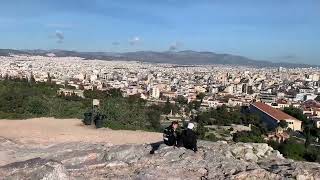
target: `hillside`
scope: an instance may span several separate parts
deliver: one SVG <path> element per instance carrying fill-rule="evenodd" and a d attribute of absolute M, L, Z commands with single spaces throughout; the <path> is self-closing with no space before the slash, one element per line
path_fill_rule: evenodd
<path fill-rule="evenodd" d="M 228 54 L 222 54 L 211 52 L 184 51 L 180 51 L 176 52 L 172 51 L 159 52 L 151 51 L 143 51 L 120 53 L 96 52 L 83 52 L 60 50 L 20 50 L 4 49 L 0 49 L 0 56 L 8 56 L 11 54 L 16 54 L 39 55 L 46 56 L 50 53 L 54 53 L 58 57 L 67 57 L 65 56 L 81 57 L 90 60 L 90 59 L 113 60 L 139 61 L 153 63 L 168 63 L 184 65 L 194 65 L 215 64 L 234 65 L 238 65 L 260 67 L 286 67 L 290 68 L 301 67 L 311 67 L 309 66 L 317 67 L 316 65 L 300 64 L 281 62 L 281 58 L 278 63 L 267 61 L 254 60 L 246 57 L 236 55 Z"/>

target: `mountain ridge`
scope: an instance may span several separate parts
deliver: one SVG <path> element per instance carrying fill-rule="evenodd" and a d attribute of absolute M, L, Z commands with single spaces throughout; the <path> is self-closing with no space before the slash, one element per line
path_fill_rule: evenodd
<path fill-rule="evenodd" d="M 195 51 L 191 50 L 177 51 L 165 51 L 161 52 L 155 51 L 145 51 L 125 52 L 121 53 L 111 52 L 84 52 L 68 50 L 61 50 L 57 49 L 49 50 L 43 50 L 39 49 L 31 50 L 0 49 L 0 56 L 8 56 L 11 54 L 18 54 L 37 55 L 48 56 L 49 53 L 54 53 L 58 57 L 64 57 L 68 56 L 81 57 L 88 60 L 93 59 L 109 60 L 110 61 L 115 60 L 138 61 L 146 62 L 151 63 L 163 63 L 185 65 L 208 65 L 215 64 L 232 65 L 236 65 L 258 67 L 277 67 L 300 68 L 319 67 L 319 65 L 302 64 L 283 62 L 275 62 L 256 60 L 251 59 L 243 56 L 235 55 L 224 53 L 218 53 L 206 51 Z"/>

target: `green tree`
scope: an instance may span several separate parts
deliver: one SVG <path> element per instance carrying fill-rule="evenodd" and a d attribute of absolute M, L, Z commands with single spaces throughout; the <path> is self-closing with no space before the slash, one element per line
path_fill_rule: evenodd
<path fill-rule="evenodd" d="M 280 145 L 279 150 L 282 154 L 288 158 L 290 158 L 296 160 L 301 160 L 305 159 L 303 157 L 306 149 L 305 148 L 303 144 L 298 143 L 294 140 L 293 139 L 289 139 L 284 143 Z"/>
<path fill-rule="evenodd" d="M 261 131 L 257 128 L 253 127 L 252 130 L 253 131 L 246 131 L 238 132 L 234 134 L 233 135 L 233 141 L 238 142 L 244 142 L 263 143 L 265 142 L 262 136 Z"/>
<path fill-rule="evenodd" d="M 204 98 L 206 95 L 207 94 L 200 92 L 202 93 L 197 94 L 196 98 L 200 100 L 201 104 L 202 103 Z"/>
<path fill-rule="evenodd" d="M 184 96 L 180 95 L 178 95 L 176 101 L 177 102 L 182 105 L 186 105 L 188 102 L 188 101 Z"/>
<path fill-rule="evenodd" d="M 106 92 L 112 97 L 123 97 L 122 94 L 121 90 L 119 89 L 121 88 L 113 88 L 111 89 L 110 89 Z"/>
<path fill-rule="evenodd" d="M 147 118 L 148 123 L 149 122 L 152 129 L 158 131 L 161 129 L 160 118 L 161 112 L 159 110 L 155 109 L 149 109 L 151 110 L 147 110 L 146 114 Z"/>
<path fill-rule="evenodd" d="M 279 121 L 278 126 L 280 126 L 282 128 L 286 129 L 288 127 L 288 123 L 284 120 L 280 120 L 280 123 Z"/>
<path fill-rule="evenodd" d="M 169 114 L 171 112 L 172 108 L 172 106 L 169 100 L 169 99 L 168 97 L 163 108 L 163 113 L 165 114 Z"/>
<path fill-rule="evenodd" d="M 204 126 L 204 125 L 203 121 L 200 120 L 197 125 L 197 127 L 196 131 L 198 135 L 198 136 L 200 139 L 204 139 L 206 135 L 207 130 Z"/>
<path fill-rule="evenodd" d="M 25 107 L 26 105 L 26 111 L 29 113 L 36 115 L 46 115 L 48 113 L 49 109 L 46 104 L 43 100 L 44 99 L 42 99 L 38 97 L 31 97 L 27 99 L 26 102 Z"/>
<path fill-rule="evenodd" d="M 52 78 L 49 72 L 47 74 L 47 84 L 51 85 L 52 83 Z"/>
<path fill-rule="evenodd" d="M 310 146 L 311 142 L 311 132 L 312 124 L 307 124 L 309 125 L 306 125 L 304 129 L 304 133 L 306 138 L 305 143 L 305 147 L 308 148 Z"/>
<path fill-rule="evenodd" d="M 308 121 L 307 117 L 304 115 L 302 110 L 298 108 L 296 108 L 292 106 L 288 107 L 285 107 L 283 111 L 288 114 L 304 122 L 304 123 Z"/>
<path fill-rule="evenodd" d="M 33 74 L 32 71 L 30 76 L 29 83 L 31 84 L 35 84 L 36 82 Z"/>

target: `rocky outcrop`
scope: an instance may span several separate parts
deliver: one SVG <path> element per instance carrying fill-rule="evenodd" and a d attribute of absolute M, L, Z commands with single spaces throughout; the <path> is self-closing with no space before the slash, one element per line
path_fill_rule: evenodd
<path fill-rule="evenodd" d="M 309 179 L 320 179 L 320 164 L 303 162 L 297 162 L 283 158 L 281 154 L 265 144 L 241 143 L 229 144 L 225 142 L 199 142 L 199 150 L 197 153 L 183 148 L 175 148 L 166 146 L 162 144 L 140 145 L 124 145 L 116 146 L 100 144 L 76 143 L 68 143 L 36 148 L 23 146 L 7 140 L 0 140 L 0 152 L 11 150 L 11 154 L 15 161 L 21 161 L 8 164 L 0 167 L 0 179 L 111 179 L 240 179 L 270 179 L 274 180 L 281 179 L 298 179 L 302 180 Z M 31 158 L 28 161 L 25 157 Z"/>
<path fill-rule="evenodd" d="M 58 179 L 60 180 L 69 178 L 69 175 L 66 169 L 63 165 L 62 163 L 51 160 L 48 160 L 39 158 L 36 158 L 25 161 L 19 162 L 14 163 L 1 167 L 0 173 L 0 177 L 4 178 L 5 179 L 34 179 L 51 180 Z"/>

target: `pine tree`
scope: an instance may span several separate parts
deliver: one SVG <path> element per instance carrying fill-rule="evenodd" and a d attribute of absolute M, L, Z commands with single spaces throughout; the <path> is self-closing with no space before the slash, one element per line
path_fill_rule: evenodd
<path fill-rule="evenodd" d="M 35 82 L 36 82 L 33 74 L 32 71 L 30 76 L 29 83 L 31 84 L 35 84 Z"/>
<path fill-rule="evenodd" d="M 52 84 L 52 76 L 51 78 L 49 71 L 47 74 L 47 84 Z"/>

